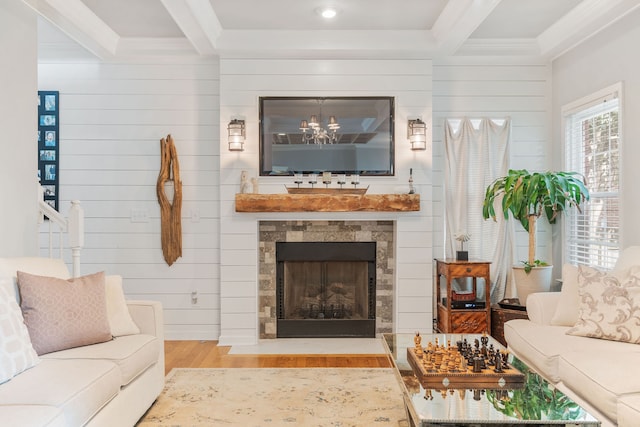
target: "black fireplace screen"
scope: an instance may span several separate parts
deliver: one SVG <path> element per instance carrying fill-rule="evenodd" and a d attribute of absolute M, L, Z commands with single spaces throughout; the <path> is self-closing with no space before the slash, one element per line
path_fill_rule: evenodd
<path fill-rule="evenodd" d="M 299 262 L 291 261 L 284 264 L 284 319 L 368 319 L 368 263 L 363 261 Z"/>
<path fill-rule="evenodd" d="M 276 294 L 277 300 L 277 337 L 307 337 L 318 336 L 326 337 L 357 336 L 368 337 L 375 336 L 375 293 L 376 275 L 375 266 L 376 242 L 278 242 L 276 246 L 277 270 L 276 274 L 277 284 Z"/>

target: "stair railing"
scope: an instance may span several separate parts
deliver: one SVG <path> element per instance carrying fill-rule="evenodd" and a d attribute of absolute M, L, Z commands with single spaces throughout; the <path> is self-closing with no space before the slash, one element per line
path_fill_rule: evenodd
<path fill-rule="evenodd" d="M 68 233 L 68 240 L 72 255 L 72 270 L 74 278 L 80 276 L 80 254 L 81 250 L 84 245 L 84 211 L 79 201 L 75 200 L 71 201 L 71 205 L 67 219 L 44 200 L 42 187 L 40 185 L 38 202 L 39 212 L 39 223 L 42 224 L 45 220 L 45 216 L 48 220 L 48 255 L 50 258 L 54 257 L 54 243 L 56 236 L 58 240 L 59 257 L 63 258 L 64 245 L 63 240 L 64 232 Z"/>

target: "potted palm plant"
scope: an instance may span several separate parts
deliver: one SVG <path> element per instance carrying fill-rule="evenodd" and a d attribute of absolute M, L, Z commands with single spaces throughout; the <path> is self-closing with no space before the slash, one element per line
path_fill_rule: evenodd
<path fill-rule="evenodd" d="M 509 219 L 510 215 L 519 222 L 529 235 L 528 258 L 521 267 L 514 267 L 514 273 L 520 304 L 525 305 L 528 294 L 533 292 L 549 290 L 551 282 L 551 266 L 536 258 L 536 224 L 538 219 L 543 216 L 553 225 L 558 217 L 568 208 L 574 205 L 580 212 L 580 204 L 589 199 L 589 192 L 585 184 L 583 176 L 575 172 L 557 172 L 531 173 L 525 169 L 520 170 L 510 170 L 506 176 L 497 179 L 491 184 L 487 188 L 483 205 L 483 215 L 484 219 L 492 218 L 496 220 L 495 202 L 501 202 L 501 209 L 505 219 Z"/>

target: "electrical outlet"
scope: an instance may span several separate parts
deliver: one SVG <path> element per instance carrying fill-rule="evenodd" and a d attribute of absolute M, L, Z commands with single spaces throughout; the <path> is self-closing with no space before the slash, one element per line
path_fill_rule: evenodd
<path fill-rule="evenodd" d="M 191 292 L 191 303 L 194 305 L 198 303 L 198 292 L 199 291 L 195 290 Z"/>
<path fill-rule="evenodd" d="M 132 209 L 131 212 L 131 216 L 130 218 L 131 222 L 138 223 L 145 223 L 149 221 L 148 214 L 147 210 L 143 209 Z"/>

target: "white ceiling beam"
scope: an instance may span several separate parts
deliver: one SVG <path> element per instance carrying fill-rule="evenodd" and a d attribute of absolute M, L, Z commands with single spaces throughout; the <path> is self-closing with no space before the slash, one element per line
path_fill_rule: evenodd
<path fill-rule="evenodd" d="M 112 59 L 115 55 L 120 37 L 103 21 L 97 16 L 80 0 L 23 0 L 23 2 L 33 9 L 41 16 L 49 21 L 86 49 L 101 59 Z"/>
<path fill-rule="evenodd" d="M 639 7 L 640 3 L 636 0 L 584 0 L 537 37 L 541 55 L 551 60 L 556 58 Z"/>
<path fill-rule="evenodd" d="M 196 51 L 202 55 L 211 55 L 215 53 L 218 38 L 222 30 L 221 25 L 209 1 L 210 0 L 161 0 L 164 6 L 175 21 L 178 26 L 193 46 Z"/>
<path fill-rule="evenodd" d="M 450 56 L 456 53 L 469 37 L 488 16 L 502 0 L 450 0 L 432 28 L 432 32 L 437 44 L 437 53 L 441 56 Z"/>

